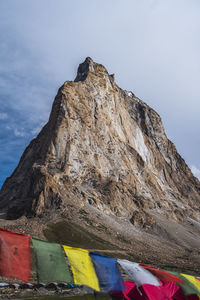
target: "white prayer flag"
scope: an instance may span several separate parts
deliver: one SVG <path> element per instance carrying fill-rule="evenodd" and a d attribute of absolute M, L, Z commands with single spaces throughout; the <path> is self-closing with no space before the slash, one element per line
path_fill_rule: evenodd
<path fill-rule="evenodd" d="M 123 259 L 117 259 L 117 261 L 121 266 L 130 278 L 136 285 L 138 287 L 144 284 L 150 284 L 156 286 L 160 286 L 160 284 L 157 278 L 152 274 L 148 271 L 143 268 L 137 263 L 131 262 L 127 260 Z"/>

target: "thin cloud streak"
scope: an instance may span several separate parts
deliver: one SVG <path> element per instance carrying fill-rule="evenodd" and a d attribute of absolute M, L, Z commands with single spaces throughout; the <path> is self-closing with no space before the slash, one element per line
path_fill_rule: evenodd
<path fill-rule="evenodd" d="M 200 168 L 195 167 L 197 166 L 192 165 L 191 168 L 191 170 L 195 177 L 197 177 L 200 181 Z"/>

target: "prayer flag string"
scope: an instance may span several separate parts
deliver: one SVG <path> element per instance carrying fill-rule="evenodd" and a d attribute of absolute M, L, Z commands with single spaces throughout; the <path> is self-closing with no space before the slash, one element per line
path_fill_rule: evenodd
<path fill-rule="evenodd" d="M 118 259 L 105 256 L 83 249 L 40 240 L 31 237 L 27 235 L 18 233 L 0 228 L 0 276 L 14 279 L 15 278 L 25 282 L 30 282 L 31 266 L 31 254 L 30 241 L 32 241 L 33 248 L 36 260 L 37 274 L 38 282 L 59 282 L 74 283 L 77 285 L 84 285 L 88 286 L 94 290 L 106 293 L 116 293 L 125 295 L 137 293 L 142 291 L 146 295 L 144 299 L 155 299 L 155 295 L 157 300 L 162 299 L 168 293 L 171 295 L 181 293 L 186 296 L 193 295 L 200 296 L 200 281 L 195 277 L 190 275 L 174 272 L 162 270 L 148 265 L 140 264 L 123 259 Z M 120 271 L 119 266 L 123 269 L 128 276 L 134 283 L 124 282 Z M 135 285 L 138 290 L 133 290 Z"/>

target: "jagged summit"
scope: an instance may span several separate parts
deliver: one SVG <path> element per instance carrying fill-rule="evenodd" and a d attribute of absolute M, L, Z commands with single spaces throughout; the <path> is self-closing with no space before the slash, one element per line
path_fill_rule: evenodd
<path fill-rule="evenodd" d="M 80 81 L 84 81 L 87 77 L 89 70 L 93 71 L 93 60 L 89 57 L 87 57 L 84 62 L 80 64 L 77 71 L 77 75 L 74 81 L 76 82 Z"/>
<path fill-rule="evenodd" d="M 87 57 L 84 62 L 80 64 L 77 71 L 77 75 L 74 81 L 75 82 L 81 81 L 85 81 L 88 76 L 88 74 L 92 73 L 93 75 L 103 77 L 109 76 L 109 77 L 113 82 L 115 78 L 114 74 L 111 74 L 109 75 L 106 69 L 103 65 L 97 64 L 93 62 L 92 58 L 88 57 Z M 93 78 L 89 78 L 89 80 L 91 79 Z"/>

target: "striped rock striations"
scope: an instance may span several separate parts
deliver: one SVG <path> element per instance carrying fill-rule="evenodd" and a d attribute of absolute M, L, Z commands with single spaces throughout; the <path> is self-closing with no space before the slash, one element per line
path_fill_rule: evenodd
<path fill-rule="evenodd" d="M 178 153 L 174 145 L 166 136 L 161 119 L 156 112 L 132 93 L 122 90 L 114 81 L 114 75 L 109 75 L 104 66 L 96 63 L 90 58 L 86 58 L 85 62 L 79 65 L 76 81 L 66 81 L 55 98 L 49 120 L 39 134 L 25 150 L 16 169 L 11 176 L 7 178 L 0 192 L 0 210 L 6 213 L 8 219 L 15 219 L 24 215 L 28 217 L 40 216 L 55 210 L 61 214 L 71 205 L 75 207 L 92 206 L 108 215 L 113 215 L 122 219 L 128 220 L 133 224 L 144 228 L 153 226 L 157 214 L 176 222 L 182 222 L 188 217 L 195 221 L 200 221 L 200 182 L 193 175 L 185 162 Z"/>

